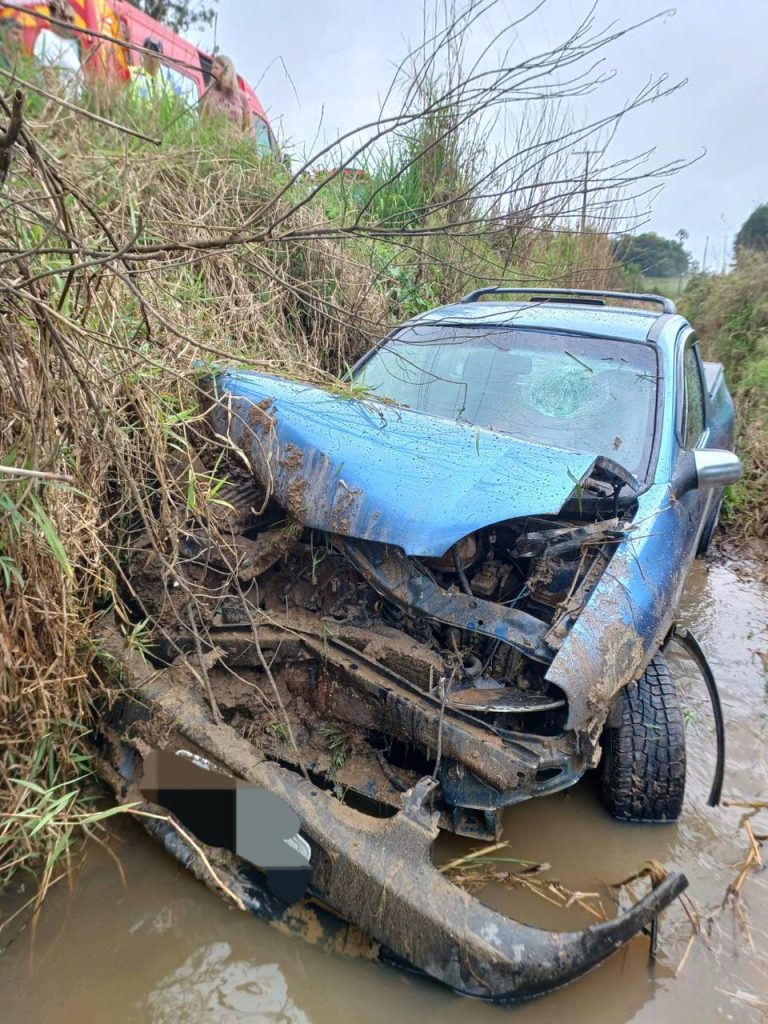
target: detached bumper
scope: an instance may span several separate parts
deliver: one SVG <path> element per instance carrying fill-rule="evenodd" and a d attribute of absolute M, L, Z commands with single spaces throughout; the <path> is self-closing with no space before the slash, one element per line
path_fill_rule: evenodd
<path fill-rule="evenodd" d="M 134 800 L 142 768 L 142 752 L 157 744 L 169 749 L 192 746 L 225 770 L 282 798 L 300 817 L 302 834 L 312 847 L 312 894 L 326 906 L 281 904 L 260 881 L 263 876 L 232 856 L 216 857 L 217 871 L 231 890 L 255 914 L 331 949 L 355 952 L 416 969 L 461 993 L 508 1004 L 554 990 L 597 966 L 645 927 L 687 887 L 684 875 L 675 872 L 620 917 L 576 932 L 551 932 L 524 925 L 490 909 L 452 883 L 433 867 L 430 854 L 437 831 L 437 814 L 427 808 L 436 783 L 426 778 L 404 795 L 402 810 L 390 820 L 375 819 L 358 813 L 293 772 L 263 758 L 259 751 L 230 727 L 213 723 L 199 696 L 172 669 L 154 672 L 124 647 L 115 632 L 103 632 L 101 642 L 122 667 L 123 694 L 104 716 L 105 775 L 122 801 Z M 210 884 L 214 883 L 195 854 L 166 823 L 153 822 L 150 827 L 172 853 Z"/>

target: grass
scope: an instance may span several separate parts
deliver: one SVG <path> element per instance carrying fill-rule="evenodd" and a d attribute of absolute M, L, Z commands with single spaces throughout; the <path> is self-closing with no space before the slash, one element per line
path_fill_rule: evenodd
<path fill-rule="evenodd" d="M 121 601 L 122 551 L 140 534 L 162 554 L 169 583 L 174 579 L 175 526 L 203 521 L 226 479 L 220 450 L 205 433 L 197 403 L 198 364 L 244 366 L 333 384 L 389 321 L 387 286 L 359 245 L 318 236 L 301 242 L 242 246 L 207 256 L 192 251 L 143 263 L 107 259 L 90 266 L 69 248 L 115 249 L 115 240 L 133 236 L 139 246 L 173 241 L 180 231 L 196 236 L 235 232 L 273 200 L 282 213 L 304 198 L 308 187 L 300 180 L 283 200 L 274 200 L 288 180 L 283 166 L 261 156 L 245 138 L 217 136 L 205 125 L 173 120 L 172 108 L 153 111 L 152 122 L 167 124 L 159 150 L 36 100 L 28 106 L 30 147 L 18 147 L 0 201 L 0 226 L 5 249 L 0 264 L 4 316 L 0 322 L 0 459 L 6 467 L 55 475 L 56 479 L 0 474 L 0 853 L 0 884 L 18 867 L 35 867 L 45 887 L 75 834 L 100 820 L 83 798 L 88 754 L 85 739 L 101 689 L 93 665 L 92 622 L 99 608 Z M 123 97 L 109 116 L 137 127 L 147 114 Z M 326 222 L 318 204 L 296 211 L 293 225 L 302 231 Z M 146 625 L 131 626 L 131 642 L 142 653 L 149 646 Z M 211 456 L 203 467 L 196 457 L 202 450 Z"/>
<path fill-rule="evenodd" d="M 329 779 L 333 777 L 345 765 L 349 755 L 349 738 L 344 728 L 332 726 L 322 727 L 319 731 L 326 744 L 330 759 L 330 766 Z"/>
<path fill-rule="evenodd" d="M 741 481 L 727 491 L 723 509 L 723 517 L 730 534 L 736 538 L 745 537 L 768 538 L 768 521 L 765 510 L 768 499 L 768 258 L 756 254 L 749 256 L 744 254 L 732 273 L 719 276 L 700 276 L 692 278 L 679 304 L 681 311 L 691 320 L 699 335 L 705 357 L 722 363 L 737 412 L 737 449 L 744 462 L 745 474 Z"/>
<path fill-rule="evenodd" d="M 69 867 L 72 839 L 75 834 L 92 834 L 95 827 L 125 807 L 94 809 L 97 791 L 85 788 L 94 776 L 91 757 L 81 744 L 85 730 L 76 721 L 49 722 L 49 730 L 38 737 L 33 747 L 19 756 L 7 755 L 4 762 L 4 779 L 8 807 L 0 823 L 0 888 L 19 869 L 31 870 L 39 879 L 39 891 L 43 895 L 57 870 Z M 61 761 L 60 752 L 65 743 L 72 748 L 66 764 Z"/>

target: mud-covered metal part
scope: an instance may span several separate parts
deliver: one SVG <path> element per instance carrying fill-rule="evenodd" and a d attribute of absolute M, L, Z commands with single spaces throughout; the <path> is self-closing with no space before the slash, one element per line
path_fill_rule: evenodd
<path fill-rule="evenodd" d="M 424 778 L 405 796 L 401 812 L 387 820 L 369 818 L 349 808 L 296 773 L 267 760 L 251 744 L 227 725 L 213 723 L 201 697 L 186 678 L 170 669 L 153 672 L 110 627 L 100 630 L 100 642 L 121 667 L 122 692 L 104 718 L 110 757 L 122 782 L 115 788 L 125 800 L 141 769 L 140 750 L 153 735 L 166 749 L 191 748 L 233 774 L 282 798 L 300 817 L 302 834 L 313 849 L 313 895 L 390 953 L 394 962 L 414 968 L 462 993 L 507 1004 L 536 996 L 566 984 L 600 963 L 647 926 L 688 884 L 683 874 L 671 874 L 629 910 L 613 920 L 573 932 L 550 932 L 520 924 L 489 908 L 453 884 L 432 865 L 430 853 L 437 831 L 437 814 L 429 808 L 436 781 Z M 248 904 L 255 913 L 275 921 L 274 903 L 263 909 L 258 899 Z M 149 730 L 145 740 L 140 738 L 143 725 Z"/>
<path fill-rule="evenodd" d="M 595 760 L 594 747 L 580 731 L 562 728 L 568 710 L 563 693 L 543 683 L 540 659 L 547 666 L 608 560 L 615 520 L 599 526 L 537 516 L 502 524 L 465 538 L 439 559 L 408 557 L 397 546 L 305 530 L 274 501 L 258 504 L 260 493 L 248 479 L 228 492 L 234 523 L 193 524 L 179 532 L 184 574 L 197 598 L 195 623 L 188 621 L 186 589 L 164 587 L 155 553 L 137 550 L 130 572 L 139 615 L 152 621 L 158 658 L 190 657 L 193 664 L 220 649 L 225 670 L 248 669 L 251 697 L 223 681 L 223 715 L 282 763 L 299 766 L 295 749 L 278 736 L 266 701 L 252 698 L 263 684 L 264 650 L 289 712 L 290 726 L 310 746 L 307 767 L 316 777 L 388 809 L 398 805 L 400 792 L 435 767 L 439 748 L 442 826 L 472 837 L 496 838 L 502 808 L 573 785 Z M 487 595 L 457 593 L 455 554 L 474 582 L 487 569 L 494 581 Z M 513 558 L 516 541 L 533 534 L 536 553 Z M 344 765 L 330 755 L 329 731 L 336 734 Z M 568 546 L 561 558 L 550 555 L 549 547 L 562 541 Z M 300 454 L 290 448 L 285 457 L 294 469 Z M 534 614 L 516 606 L 523 592 Z M 251 630 L 257 626 L 262 651 L 257 650 Z M 258 407 L 253 418 L 260 423 L 268 411 Z M 445 706 L 436 694 L 448 682 Z M 382 750 L 390 773 L 381 766 Z"/>
<path fill-rule="evenodd" d="M 703 651 L 695 636 L 687 629 L 678 625 L 670 635 L 669 642 L 674 642 L 684 650 L 696 665 L 705 682 L 713 711 L 716 734 L 716 765 L 708 801 L 708 806 L 718 806 L 721 799 L 724 776 L 726 751 L 725 744 L 725 728 L 723 711 L 715 676 Z"/>
<path fill-rule="evenodd" d="M 625 531 L 621 526 L 619 520 L 615 519 L 576 526 L 560 527 L 539 531 L 528 531 L 522 535 L 510 553 L 514 557 L 528 557 L 545 551 L 549 558 L 570 551 L 579 550 L 584 543 L 596 543 L 624 538 Z"/>
<path fill-rule="evenodd" d="M 182 532 L 180 536 L 180 551 L 186 558 L 206 566 L 226 572 L 244 582 L 248 582 L 259 577 L 287 554 L 296 544 L 300 531 L 295 523 L 289 521 L 287 525 L 262 531 L 254 540 L 239 536 L 223 539 L 215 539 L 204 531 Z"/>
<path fill-rule="evenodd" d="M 501 686 L 490 688 L 468 688 L 454 692 L 447 698 L 450 707 L 470 711 L 494 712 L 501 714 L 525 714 L 557 709 L 565 706 L 565 700 L 538 694 L 529 694 L 512 690 Z"/>
<path fill-rule="evenodd" d="M 554 655 L 544 641 L 549 626 L 530 614 L 464 594 L 450 593 L 440 587 L 397 548 L 372 542 L 337 538 L 337 542 L 352 563 L 375 589 L 403 608 L 410 609 L 449 625 L 500 640 L 534 660 L 548 664 Z"/>
<path fill-rule="evenodd" d="M 218 886 L 211 873 L 211 861 L 204 863 L 198 852 L 166 816 L 167 812 L 158 806 L 141 802 L 138 784 L 142 769 L 142 758 L 132 745 L 121 740 L 107 725 L 106 732 L 100 735 L 101 753 L 94 758 L 97 769 L 105 781 L 112 787 L 119 802 L 133 804 L 135 809 L 143 812 L 139 820 L 143 828 L 200 881 L 221 896 L 221 885 L 252 914 L 283 932 L 298 937 L 324 951 L 387 962 L 388 956 L 379 943 L 318 902 L 306 900 L 286 906 L 270 889 L 264 874 L 247 861 L 224 853 L 215 857 Z M 194 755 L 197 760 L 209 765 L 207 760 Z M 105 753 L 110 756 L 112 763 L 104 758 Z"/>
<path fill-rule="evenodd" d="M 473 717 L 460 704 L 442 703 L 438 696 L 420 691 L 415 685 L 332 635 L 315 635 L 297 622 L 291 632 L 306 654 L 322 660 L 333 677 L 336 691 L 346 689 L 358 695 L 371 727 L 422 749 L 435 750 L 440 740 L 444 769 L 451 777 L 451 795 L 465 807 L 492 809 L 503 807 L 533 795 L 551 791 L 553 778 L 576 781 L 587 768 L 586 758 L 580 754 L 576 737 L 572 733 L 562 737 L 549 737 L 503 731 Z M 230 628 L 211 631 L 211 637 L 233 668 L 254 661 L 255 642 L 251 633 Z M 283 636 L 273 614 L 271 625 L 259 625 L 261 647 L 269 651 L 278 647 Z M 360 704 L 355 708 L 358 723 L 362 713 Z M 261 619 L 257 612 L 252 619 L 256 625 Z"/>

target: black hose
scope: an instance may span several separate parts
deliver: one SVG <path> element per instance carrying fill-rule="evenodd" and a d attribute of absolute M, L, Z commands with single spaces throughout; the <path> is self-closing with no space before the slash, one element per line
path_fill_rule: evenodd
<path fill-rule="evenodd" d="M 676 627 L 670 638 L 678 644 L 694 661 L 704 679 L 709 695 L 715 722 L 717 750 L 715 772 L 707 804 L 714 807 L 720 804 L 724 779 L 725 757 L 725 729 L 723 711 L 719 693 L 714 675 L 704 653 L 697 640 L 689 630 Z"/>
<path fill-rule="evenodd" d="M 463 590 L 467 595 L 472 596 L 472 591 L 469 582 L 465 573 L 461 562 L 457 545 L 454 545 L 452 549 L 452 556 L 455 570 L 461 584 Z"/>

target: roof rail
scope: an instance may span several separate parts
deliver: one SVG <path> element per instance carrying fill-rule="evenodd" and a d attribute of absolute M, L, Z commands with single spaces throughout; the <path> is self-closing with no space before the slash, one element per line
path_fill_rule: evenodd
<path fill-rule="evenodd" d="M 673 314 L 677 312 L 674 302 L 666 297 L 654 294 L 630 293 L 611 291 L 577 289 L 486 287 L 471 292 L 461 299 L 461 303 L 475 302 L 487 295 L 506 294 L 512 294 L 534 296 L 541 296 L 543 300 L 551 299 L 557 296 L 577 298 L 608 298 L 637 301 L 660 304 L 664 314 Z"/>

